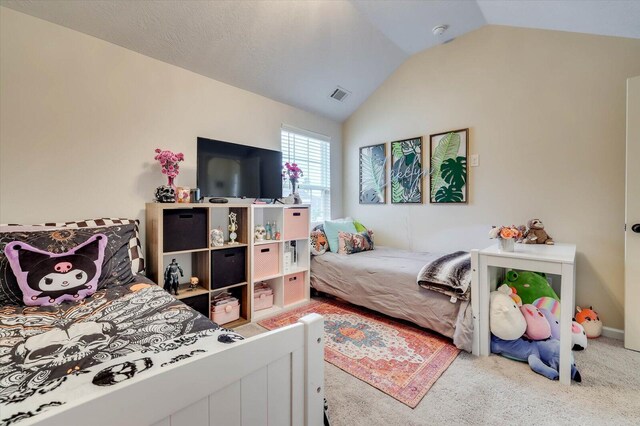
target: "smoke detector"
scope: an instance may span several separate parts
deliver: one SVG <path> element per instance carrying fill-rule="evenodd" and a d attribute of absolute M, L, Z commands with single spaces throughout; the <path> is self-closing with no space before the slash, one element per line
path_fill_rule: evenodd
<path fill-rule="evenodd" d="M 340 102 L 343 102 L 346 97 L 347 97 L 352 93 L 347 90 L 339 86 L 337 86 L 335 90 L 330 94 L 330 98 L 331 98 Z"/>
<path fill-rule="evenodd" d="M 434 27 L 432 30 L 433 34 L 436 36 L 440 36 L 448 29 L 448 25 L 446 25 L 442 24 L 444 25 L 439 25 Z"/>

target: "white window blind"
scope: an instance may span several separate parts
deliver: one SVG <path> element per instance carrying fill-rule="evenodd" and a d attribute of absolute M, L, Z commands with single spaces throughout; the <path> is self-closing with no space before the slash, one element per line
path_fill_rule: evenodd
<path fill-rule="evenodd" d="M 311 222 L 319 222 L 331 218 L 330 189 L 330 137 L 290 127 L 283 126 L 281 132 L 281 146 L 283 162 L 296 163 L 302 170 L 304 175 L 299 182 L 299 193 L 303 202 L 311 205 Z M 283 195 L 287 197 L 291 192 L 290 184 L 287 179 L 283 184 Z"/>

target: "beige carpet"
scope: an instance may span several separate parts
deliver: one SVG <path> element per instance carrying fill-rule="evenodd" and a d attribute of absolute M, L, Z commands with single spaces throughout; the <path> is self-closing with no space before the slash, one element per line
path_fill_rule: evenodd
<path fill-rule="evenodd" d="M 513 361 L 494 355 L 487 358 L 477 358 L 462 352 L 435 384 L 416 408 L 412 409 L 326 362 L 325 386 L 332 426 L 415 425 L 582 425 L 640 425 L 640 353 L 625 350 L 620 341 L 602 337 L 596 340 L 590 340 L 588 350 L 574 353 L 584 382 L 567 387 L 533 373 L 526 364 Z M 249 324 L 237 330 L 246 337 L 262 333 L 266 329 L 254 324 Z"/>

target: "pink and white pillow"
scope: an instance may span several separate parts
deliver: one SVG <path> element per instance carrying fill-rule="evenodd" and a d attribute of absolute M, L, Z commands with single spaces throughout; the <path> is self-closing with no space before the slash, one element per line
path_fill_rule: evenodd
<path fill-rule="evenodd" d="M 342 231 L 338 233 L 338 254 L 352 254 L 375 249 L 374 248 L 374 244 L 373 231 L 369 230 L 357 233 L 351 233 Z"/>

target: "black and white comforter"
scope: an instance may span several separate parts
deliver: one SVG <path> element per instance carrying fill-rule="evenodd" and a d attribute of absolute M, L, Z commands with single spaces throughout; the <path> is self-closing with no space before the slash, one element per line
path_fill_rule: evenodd
<path fill-rule="evenodd" d="M 417 277 L 417 282 L 419 286 L 433 291 L 439 292 L 458 299 L 469 300 L 469 289 L 471 281 L 471 267 L 470 252 L 459 251 L 442 256 L 435 260 L 428 263 L 422 268 Z"/>
<path fill-rule="evenodd" d="M 192 357 L 218 351 L 225 345 L 243 338 L 230 330 L 224 329 L 177 300 L 157 286 L 143 283 L 135 283 L 102 290 L 80 303 L 70 303 L 47 307 L 29 307 L 5 306 L 0 308 L 0 425 L 9 425 L 90 395 L 96 396 L 123 381 L 130 380 L 149 371 L 158 371 Z"/>

